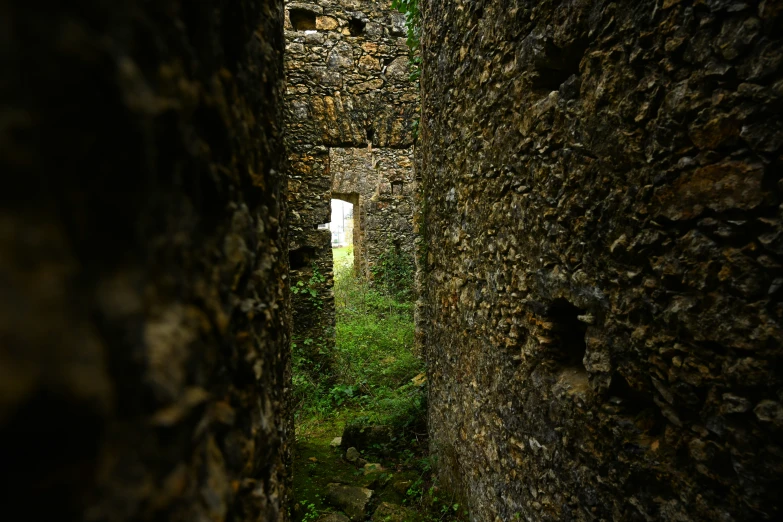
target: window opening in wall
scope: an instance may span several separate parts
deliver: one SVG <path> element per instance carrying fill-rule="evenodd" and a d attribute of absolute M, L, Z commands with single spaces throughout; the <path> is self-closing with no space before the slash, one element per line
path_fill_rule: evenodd
<path fill-rule="evenodd" d="M 316 15 L 314 12 L 303 9 L 290 9 L 289 13 L 290 21 L 295 31 L 316 30 Z"/>
<path fill-rule="evenodd" d="M 403 193 L 403 182 L 401 181 L 392 181 L 391 185 L 392 191 L 392 195 L 402 195 Z"/>
<path fill-rule="evenodd" d="M 358 18 L 354 17 L 349 22 L 348 26 L 349 32 L 351 36 L 359 36 L 363 34 L 365 29 L 366 22 L 365 22 Z"/>
<path fill-rule="evenodd" d="M 374 134 L 374 130 L 372 126 L 370 126 L 366 128 L 366 136 L 368 144 L 373 142 Z"/>
<path fill-rule="evenodd" d="M 310 265 L 315 258 L 315 250 L 313 247 L 303 246 L 289 251 L 289 266 L 290 270 L 300 270 Z"/>

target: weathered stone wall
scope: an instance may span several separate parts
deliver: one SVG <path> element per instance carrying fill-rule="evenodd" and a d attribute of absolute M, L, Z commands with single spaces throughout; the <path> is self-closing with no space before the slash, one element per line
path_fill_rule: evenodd
<path fill-rule="evenodd" d="M 723 1 L 464 1 L 424 0 L 421 146 L 425 255 L 420 337 L 429 360 L 430 430 L 444 483 L 462 496 L 474 520 L 752 520 L 778 519 L 783 468 L 782 291 L 781 161 L 783 93 L 782 1 Z"/>
<path fill-rule="evenodd" d="M 286 139 L 290 166 L 291 250 L 292 284 L 313 288 L 317 295 L 304 292 L 293 295 L 295 341 L 312 347 L 312 360 L 327 366 L 330 361 L 317 355 L 333 343 L 334 316 L 332 259 L 329 230 L 317 230 L 317 225 L 329 222 L 331 194 L 354 204 L 354 250 L 357 271 L 366 275 L 382 249 L 395 240 L 409 252 L 412 248 L 412 150 L 418 105 L 417 86 L 409 80 L 408 59 L 403 15 L 392 11 L 387 0 L 322 0 L 310 3 L 286 2 Z"/>
<path fill-rule="evenodd" d="M 413 149 L 373 149 L 369 147 L 348 149 L 330 148 L 330 169 L 332 173 L 332 197 L 349 201 L 354 204 L 354 244 L 356 273 L 372 279 L 372 266 L 391 248 L 399 247 L 412 261 L 414 240 L 413 227 L 413 199 L 416 188 L 413 166 Z"/>
<path fill-rule="evenodd" d="M 283 25 L 282 4 L 267 0 L 172 2 L 122 0 L 36 4 L 16 0 L 0 4 L 0 56 L 5 67 L 0 115 L 0 167 L 4 182 L 0 197 L 0 451 L 3 513 L 15 520 L 285 521 L 289 485 L 285 465 L 291 428 L 285 402 L 289 379 L 284 180 L 281 125 Z"/>

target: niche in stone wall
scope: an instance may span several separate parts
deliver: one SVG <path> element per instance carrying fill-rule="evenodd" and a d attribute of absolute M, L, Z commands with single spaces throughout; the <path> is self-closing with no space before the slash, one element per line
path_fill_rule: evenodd
<path fill-rule="evenodd" d="M 362 20 L 354 16 L 349 22 L 348 26 L 349 32 L 351 36 L 361 36 L 364 32 L 366 23 Z"/>
<path fill-rule="evenodd" d="M 583 368 L 583 361 L 586 351 L 585 337 L 587 325 L 580 320 L 579 316 L 585 313 L 564 298 L 557 298 L 549 305 L 546 311 L 547 317 L 552 324 L 552 333 L 556 339 L 554 346 L 556 350 L 555 357 L 560 363 L 570 367 Z"/>
<path fill-rule="evenodd" d="M 545 42 L 543 52 L 535 58 L 534 65 L 536 73 L 533 80 L 533 89 L 547 92 L 558 89 L 570 76 L 579 74 L 579 67 L 587 46 L 586 42 L 576 40 L 563 47 L 559 47 L 550 41 Z"/>
<path fill-rule="evenodd" d="M 295 31 L 316 30 L 316 13 L 303 9 L 290 9 L 289 14 L 290 21 Z"/>
<path fill-rule="evenodd" d="M 315 248 L 307 246 L 303 246 L 289 251 L 289 266 L 290 270 L 299 270 L 304 268 L 310 266 L 315 258 Z"/>
<path fill-rule="evenodd" d="M 391 183 L 392 195 L 402 195 L 403 193 L 403 188 L 404 184 L 403 181 L 392 181 Z"/>

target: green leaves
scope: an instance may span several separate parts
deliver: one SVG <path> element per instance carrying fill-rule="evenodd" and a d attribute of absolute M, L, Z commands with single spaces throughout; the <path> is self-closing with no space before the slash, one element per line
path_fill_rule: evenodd
<path fill-rule="evenodd" d="M 424 391 L 410 384 L 410 379 L 423 371 L 423 362 L 412 353 L 414 341 L 413 302 L 400 302 L 377 286 L 372 286 L 354 276 L 352 256 L 343 262 L 335 264 L 336 343 L 334 347 L 326 345 L 321 338 L 297 338 L 292 346 L 293 392 L 298 418 L 326 415 L 347 407 L 365 412 L 372 417 L 409 419 L 412 412 L 424 414 Z M 320 289 L 326 278 L 314 267 L 311 275 L 292 285 L 292 292 L 302 294 L 308 299 L 320 299 Z M 399 272 L 393 259 L 388 259 L 386 264 L 388 273 Z M 401 420 L 400 433 L 406 432 L 408 428 Z M 412 262 L 409 268 L 412 282 Z M 316 291 L 316 296 L 309 292 Z"/>
<path fill-rule="evenodd" d="M 407 40 L 407 44 L 412 53 L 418 51 L 420 42 L 419 40 L 420 32 L 420 14 L 418 4 L 418 0 L 392 0 L 391 7 L 401 13 L 405 14 L 406 18 Z"/>
<path fill-rule="evenodd" d="M 420 13 L 418 4 L 418 0 L 392 0 L 391 7 L 401 13 L 405 14 L 406 20 L 407 38 L 406 42 L 410 52 L 410 67 L 411 71 L 410 78 L 411 81 L 419 81 L 421 60 L 419 53 L 421 24 L 420 23 Z"/>
<path fill-rule="evenodd" d="M 307 282 L 300 280 L 291 287 L 292 294 L 299 295 L 299 294 L 308 295 L 313 305 L 317 308 L 322 308 L 322 302 L 318 295 L 321 286 L 326 280 L 325 276 L 320 271 L 317 265 L 313 262 L 312 269 L 312 273 Z"/>

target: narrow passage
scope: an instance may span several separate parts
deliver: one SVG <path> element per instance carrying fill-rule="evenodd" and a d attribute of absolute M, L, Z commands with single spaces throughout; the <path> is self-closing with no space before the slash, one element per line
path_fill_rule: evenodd
<path fill-rule="evenodd" d="M 336 342 L 332 353 L 318 353 L 306 339 L 307 346 L 293 346 L 293 357 L 296 433 L 294 472 L 295 521 L 398 521 L 458 520 L 459 506 L 448 499 L 439 500 L 431 478 L 432 463 L 427 454 L 426 423 L 426 385 L 423 362 L 413 352 L 414 340 L 412 267 L 398 266 L 405 262 L 391 251 L 376 263 L 373 284 L 355 276 L 352 239 L 352 205 L 333 199 L 331 229 L 333 242 L 336 318 Z"/>

